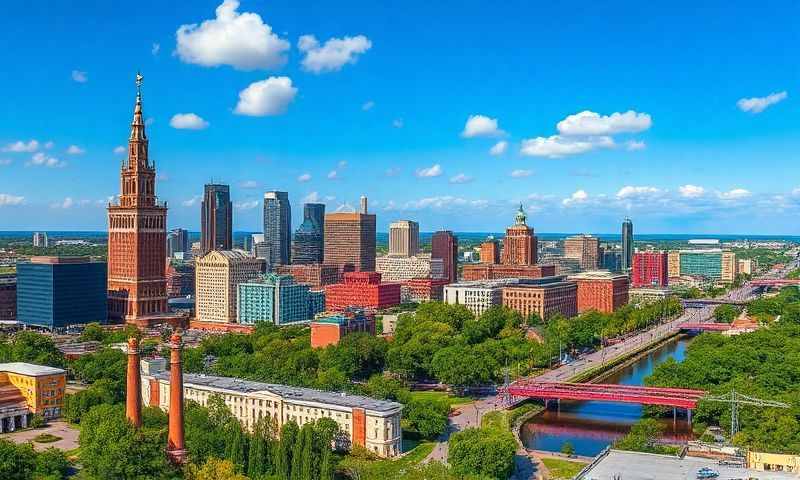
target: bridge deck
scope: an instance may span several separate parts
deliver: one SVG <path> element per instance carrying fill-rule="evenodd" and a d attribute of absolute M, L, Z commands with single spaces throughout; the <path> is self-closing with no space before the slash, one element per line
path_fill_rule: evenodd
<path fill-rule="evenodd" d="M 589 401 L 587 400 L 667 406 L 691 409 L 696 408 L 698 402 L 705 394 L 703 390 L 602 384 L 587 384 L 552 382 L 537 382 L 528 380 L 513 383 L 507 387 L 507 391 L 511 396 L 547 399 L 559 399 Z"/>
<path fill-rule="evenodd" d="M 680 330 L 691 330 L 714 331 L 726 331 L 731 329 L 731 325 L 724 323 L 685 323 L 680 326 Z"/>

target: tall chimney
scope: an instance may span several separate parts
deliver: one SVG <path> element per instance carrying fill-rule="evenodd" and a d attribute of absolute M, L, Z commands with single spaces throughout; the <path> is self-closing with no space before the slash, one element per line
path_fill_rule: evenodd
<path fill-rule="evenodd" d="M 170 361 L 170 392 L 169 411 L 168 440 L 167 451 L 168 455 L 174 463 L 182 464 L 186 462 L 187 454 L 185 447 L 184 434 L 184 414 L 183 381 L 181 358 L 181 337 L 179 333 L 174 333 L 170 339 L 171 356 Z"/>
<path fill-rule="evenodd" d="M 368 212 L 367 203 L 367 197 L 363 194 L 360 198 L 360 213 L 365 214 L 369 213 Z"/>
<path fill-rule="evenodd" d="M 142 422 L 141 417 L 141 402 L 142 394 L 141 390 L 140 359 L 138 345 L 138 340 L 134 337 L 129 337 L 128 342 L 127 384 L 126 399 L 126 416 L 132 425 L 137 428 L 141 426 Z"/>

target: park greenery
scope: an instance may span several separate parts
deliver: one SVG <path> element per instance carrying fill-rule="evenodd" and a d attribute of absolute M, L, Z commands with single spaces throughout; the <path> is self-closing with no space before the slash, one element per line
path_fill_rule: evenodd
<path fill-rule="evenodd" d="M 7 480 L 60 480 L 66 478 L 70 468 L 70 464 L 63 452 L 54 448 L 49 448 L 41 452 L 36 452 L 31 443 L 17 444 L 4 439 L 0 439 L 0 479 Z"/>
<path fill-rule="evenodd" d="M 448 461 L 454 473 L 461 476 L 474 475 L 480 478 L 495 479 L 507 479 L 514 471 L 514 457 L 517 445 L 514 435 L 507 429 L 490 427 L 468 428 L 455 433 L 450 437 L 448 449 Z"/>
<path fill-rule="evenodd" d="M 664 427 L 658 420 L 651 418 L 645 418 L 640 420 L 632 426 L 630 431 L 623 437 L 614 443 L 614 449 L 660 454 L 675 454 L 675 447 L 662 445 L 659 440 L 664 431 Z"/>
<path fill-rule="evenodd" d="M 646 385 L 704 389 L 715 395 L 725 395 L 732 391 L 758 398 L 786 402 L 791 408 L 760 408 L 743 405 L 739 410 L 740 431 L 733 440 L 735 444 L 746 446 L 754 451 L 800 454 L 800 404 L 796 401 L 800 394 L 800 302 L 800 293 L 796 287 L 785 287 L 776 297 L 755 299 L 747 305 L 748 314 L 765 319 L 765 327 L 754 332 L 728 337 L 718 334 L 703 334 L 692 341 L 682 362 L 669 360 L 658 366 L 646 381 Z M 731 420 L 730 406 L 725 403 L 701 401 L 694 417 L 696 422 L 729 428 Z M 771 321 L 779 317 L 780 321 Z"/>
<path fill-rule="evenodd" d="M 713 315 L 716 321 L 720 323 L 726 323 L 730 324 L 737 318 L 740 313 L 740 309 L 734 305 L 726 304 L 722 304 L 715 307 Z"/>

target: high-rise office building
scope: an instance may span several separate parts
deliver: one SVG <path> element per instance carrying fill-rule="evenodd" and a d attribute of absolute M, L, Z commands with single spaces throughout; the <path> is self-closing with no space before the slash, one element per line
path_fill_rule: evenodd
<path fill-rule="evenodd" d="M 419 223 L 408 220 L 401 220 L 390 224 L 389 233 L 389 255 L 408 257 L 417 255 L 419 248 Z"/>
<path fill-rule="evenodd" d="M 291 209 L 287 192 L 275 191 L 269 191 L 264 194 L 263 219 L 264 240 L 268 245 L 269 255 L 267 259 L 270 266 L 290 264 L 291 236 Z"/>
<path fill-rule="evenodd" d="M 201 210 L 201 249 L 203 254 L 213 250 L 231 250 L 233 245 L 232 238 L 232 222 L 233 210 L 230 198 L 230 186 L 221 184 L 205 184 Z"/>
<path fill-rule="evenodd" d="M 633 254 L 634 250 L 633 245 L 634 241 L 633 234 L 633 223 L 627 216 L 622 224 L 622 268 L 624 272 L 632 268 L 633 260 Z"/>
<path fill-rule="evenodd" d="M 109 234 L 108 241 L 108 314 L 110 319 L 140 324 L 148 324 L 152 321 L 166 320 L 159 315 L 168 312 L 165 271 L 166 261 L 166 225 L 167 209 L 166 204 L 158 202 L 155 192 L 156 173 L 154 164 L 149 161 L 148 149 L 149 145 L 146 134 L 141 95 L 141 76 L 137 74 L 137 93 L 127 155 L 121 166 L 121 182 L 122 190 L 117 203 L 108 205 Z"/>
<path fill-rule="evenodd" d="M 503 240 L 502 263 L 508 265 L 532 265 L 537 263 L 538 257 L 538 242 L 533 229 L 526 224 L 526 215 L 521 203 L 515 217 L 515 224 L 506 230 L 506 235 Z"/>
<path fill-rule="evenodd" d="M 357 271 L 375 271 L 376 225 L 376 216 L 366 212 L 366 198 L 362 196 L 362 212 L 339 212 L 326 214 L 324 225 L 324 258 L 326 263 L 342 266 L 351 265 Z"/>
<path fill-rule="evenodd" d="M 262 273 L 262 265 L 263 261 L 249 256 L 240 251 L 222 251 L 218 250 L 211 252 L 196 260 L 195 271 L 196 320 L 202 322 L 237 323 L 237 285 L 259 277 Z"/>
<path fill-rule="evenodd" d="M 170 231 L 167 235 L 167 257 L 173 257 L 177 252 L 190 253 L 190 248 L 188 230 L 177 228 Z"/>
<path fill-rule="evenodd" d="M 664 287 L 668 285 L 668 279 L 669 275 L 668 268 L 668 253 L 661 251 L 652 251 L 650 252 L 635 252 L 633 259 L 631 277 L 631 282 L 633 287 L 652 287 L 650 286 Z"/>
<path fill-rule="evenodd" d="M 451 230 L 443 230 L 433 234 L 431 242 L 431 259 L 440 259 L 443 261 L 444 273 L 444 278 L 453 283 L 457 281 L 458 275 L 458 240 Z"/>
<path fill-rule="evenodd" d="M 294 278 L 290 275 L 269 274 L 238 285 L 237 296 L 238 307 L 237 316 L 239 324 L 254 324 L 260 322 L 268 322 L 277 325 L 282 325 L 300 322 L 307 322 L 313 319 L 316 314 L 324 311 L 325 307 L 324 293 L 320 291 L 310 291 L 309 286 L 301 283 L 296 283 Z"/>
<path fill-rule="evenodd" d="M 582 270 L 594 270 L 598 267 L 600 258 L 600 248 L 599 239 L 590 235 L 578 235 L 569 237 L 564 240 L 564 257 L 578 260 Z"/>
<path fill-rule="evenodd" d="M 322 263 L 324 256 L 324 215 L 325 205 L 316 203 L 306 203 L 304 206 L 304 221 L 296 231 L 294 237 L 292 245 L 292 257 L 291 259 L 293 264 L 303 264 Z"/>
<path fill-rule="evenodd" d="M 48 239 L 46 232 L 34 232 L 32 240 L 34 247 L 42 248 L 46 248 L 49 246 Z"/>

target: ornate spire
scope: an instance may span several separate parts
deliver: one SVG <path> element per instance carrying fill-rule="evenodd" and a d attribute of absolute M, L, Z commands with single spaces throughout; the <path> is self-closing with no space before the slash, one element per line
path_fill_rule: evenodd
<path fill-rule="evenodd" d="M 146 141 L 145 127 L 143 118 L 141 96 L 141 86 L 143 82 L 143 76 L 137 71 L 136 80 L 137 93 L 133 119 L 132 124 L 131 123 L 132 128 L 130 137 L 130 141 Z"/>
<path fill-rule="evenodd" d="M 517 225 L 525 225 L 526 223 L 526 215 L 521 202 L 518 210 L 515 216 L 515 221 Z"/>

